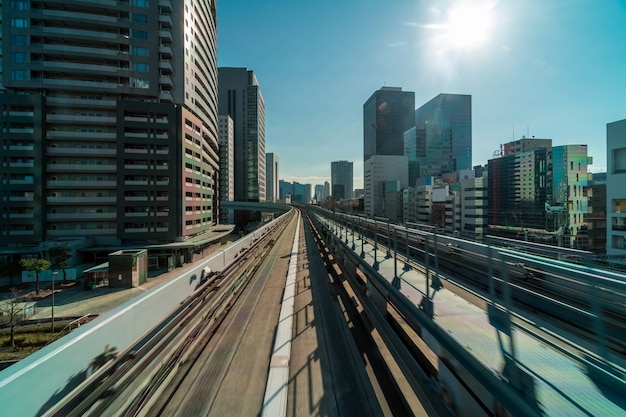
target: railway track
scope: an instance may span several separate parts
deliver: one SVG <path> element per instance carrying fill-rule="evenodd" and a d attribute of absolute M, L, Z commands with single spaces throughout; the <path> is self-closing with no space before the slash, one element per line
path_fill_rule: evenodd
<path fill-rule="evenodd" d="M 94 376 L 80 386 L 46 415 L 52 416 L 123 416 L 160 415 L 158 409 L 168 402 L 188 371 L 199 358 L 199 354 L 211 339 L 250 282 L 256 270 L 262 265 L 277 239 L 289 223 L 285 221 L 278 227 L 264 235 L 239 254 L 238 261 L 225 270 L 207 274 L 203 279 L 203 283 L 171 314 L 132 346 L 116 355 L 107 357 Z"/>

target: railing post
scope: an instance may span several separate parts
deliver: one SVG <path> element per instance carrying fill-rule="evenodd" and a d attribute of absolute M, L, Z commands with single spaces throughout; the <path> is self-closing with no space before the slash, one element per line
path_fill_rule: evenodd
<path fill-rule="evenodd" d="M 405 224 L 406 230 L 406 256 L 405 260 L 404 267 L 403 266 L 404 271 L 409 271 L 411 268 L 409 264 L 410 253 L 409 236 L 409 230 L 408 223 Z"/>

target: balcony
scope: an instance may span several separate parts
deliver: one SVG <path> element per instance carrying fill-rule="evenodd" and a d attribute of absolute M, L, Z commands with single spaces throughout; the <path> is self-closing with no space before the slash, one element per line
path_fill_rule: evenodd
<path fill-rule="evenodd" d="M 47 183 L 48 188 L 96 188 L 100 189 L 107 188 L 114 188 L 118 185 L 116 181 L 109 181 L 87 180 L 48 180 Z"/>
<path fill-rule="evenodd" d="M 109 165 L 101 164 L 103 165 L 80 164 L 53 164 L 47 164 L 47 170 L 50 172 L 115 172 L 118 167 L 115 165 Z"/>
<path fill-rule="evenodd" d="M 71 212 L 66 213 L 46 213 L 46 221 L 70 221 L 93 220 L 115 220 L 117 216 L 115 212 L 97 213 L 89 213 Z"/>
<path fill-rule="evenodd" d="M 46 234 L 50 237 L 71 236 L 94 236 L 111 235 L 115 236 L 117 233 L 117 228 L 87 229 L 80 229 L 55 229 L 47 230 Z"/>
<path fill-rule="evenodd" d="M 45 149 L 48 156 L 76 155 L 104 156 L 116 156 L 116 148 L 83 148 L 75 147 L 71 148 L 65 147 L 49 147 Z"/>
<path fill-rule="evenodd" d="M 115 204 L 117 199 L 116 197 L 112 197 L 82 196 L 62 197 L 48 196 L 46 198 L 46 202 L 52 204 L 111 204 Z"/>

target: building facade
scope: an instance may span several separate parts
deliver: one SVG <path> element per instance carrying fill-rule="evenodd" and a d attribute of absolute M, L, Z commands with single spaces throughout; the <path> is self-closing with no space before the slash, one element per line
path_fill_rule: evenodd
<path fill-rule="evenodd" d="M 354 194 L 353 189 L 353 162 L 345 161 L 337 161 L 331 162 L 331 184 L 332 194 L 335 200 L 336 201 L 353 198 Z"/>
<path fill-rule="evenodd" d="M 219 136 L 220 180 L 220 193 L 219 198 L 223 201 L 234 201 L 234 132 L 232 119 L 227 115 L 219 115 Z"/>
<path fill-rule="evenodd" d="M 552 205 L 563 207 L 564 221 L 559 231 L 562 235 L 559 245 L 581 249 L 586 249 L 588 245 L 588 230 L 587 226 L 588 206 L 588 165 L 591 161 L 587 154 L 587 145 L 566 145 L 552 147 Z"/>
<path fill-rule="evenodd" d="M 406 156 L 388 155 L 374 155 L 364 162 L 364 187 L 365 191 L 364 200 L 364 213 L 370 217 L 386 217 L 384 203 L 385 183 L 392 181 L 398 181 L 400 189 L 408 186 L 408 161 Z"/>
<path fill-rule="evenodd" d="M 470 239 L 481 240 L 486 233 L 488 222 L 488 195 L 487 178 L 483 177 L 467 177 L 460 180 L 461 190 L 460 194 L 461 206 L 461 228 L 460 235 Z"/>
<path fill-rule="evenodd" d="M 363 106 L 364 170 L 364 210 L 366 215 L 373 216 L 383 216 L 384 206 L 384 182 L 389 181 L 399 181 L 402 187 L 408 187 L 408 164 L 407 159 L 404 155 L 404 132 L 414 126 L 414 93 L 403 91 L 398 87 L 383 87 L 373 93 Z"/>
<path fill-rule="evenodd" d="M 3 129 L 0 133 L 0 208 L 1 217 L 0 245 L 36 245 L 48 240 L 79 238 L 93 245 L 114 245 L 144 242 L 171 242 L 206 233 L 217 222 L 218 160 L 216 5 L 214 0 L 197 0 L 146 2 L 71 2 L 55 0 L 41 0 L 31 9 L 33 2 L 17 1 L 3 3 L 2 72 L 0 101 Z"/>
<path fill-rule="evenodd" d="M 488 161 L 488 185 L 489 219 L 490 233 L 497 234 L 516 234 L 522 230 L 533 229 L 543 230 L 551 226 L 547 219 L 546 203 L 551 191 L 550 154 L 550 148 L 540 148 L 532 151 L 516 153 L 510 155 L 492 159 Z M 555 219 L 554 228 L 558 223 Z"/>
<path fill-rule="evenodd" d="M 414 186 L 418 178 L 422 178 L 426 176 L 432 176 L 441 177 L 442 175 L 455 172 L 455 162 L 452 152 L 453 147 L 452 140 L 452 131 L 451 127 L 440 124 L 426 122 L 422 127 L 418 128 L 414 127 L 405 132 L 404 138 L 405 150 L 409 163 L 409 175 L 410 185 Z"/>
<path fill-rule="evenodd" d="M 245 68 L 220 67 L 218 70 L 219 114 L 227 114 L 232 118 L 234 126 L 235 165 L 235 201 L 261 202 L 266 200 L 266 192 L 265 131 L 265 105 L 258 81 L 254 72 Z"/>
<path fill-rule="evenodd" d="M 415 110 L 414 123 L 417 132 L 424 129 L 423 138 L 417 133 L 419 139 L 438 147 L 447 146 L 448 140 L 447 136 L 451 136 L 451 154 L 453 170 L 457 172 L 464 169 L 471 169 L 472 165 L 472 108 L 471 95 L 449 94 L 439 94 L 424 105 Z"/>
<path fill-rule="evenodd" d="M 617 256 L 626 257 L 626 187 L 623 186 L 626 182 L 626 119 L 607 124 L 607 172 L 606 187 L 607 201 L 606 205 L 607 209 L 607 255 L 615 257 Z M 626 259 L 621 257 L 620 263 L 626 264 Z"/>
<path fill-rule="evenodd" d="M 382 87 L 369 98 L 363 106 L 364 162 L 374 155 L 404 155 L 404 132 L 414 125 L 414 108 L 415 103 L 414 92 L 408 92 L 396 87 Z"/>
<path fill-rule="evenodd" d="M 552 139 L 539 139 L 522 137 L 521 139 L 507 143 L 502 145 L 502 156 L 506 156 L 518 153 L 531 151 L 535 149 L 546 148 L 550 148 L 552 145 Z"/>
<path fill-rule="evenodd" d="M 274 153 L 266 153 L 266 201 L 271 202 L 276 202 L 279 198 L 279 156 Z"/>

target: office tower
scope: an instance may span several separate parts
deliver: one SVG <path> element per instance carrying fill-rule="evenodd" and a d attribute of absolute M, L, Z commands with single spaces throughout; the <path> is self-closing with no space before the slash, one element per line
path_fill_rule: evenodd
<path fill-rule="evenodd" d="M 234 124 L 235 164 L 235 201 L 261 202 L 266 200 L 265 155 L 265 105 L 255 73 L 245 68 L 219 67 L 218 72 L 219 114 L 228 114 L 232 119 Z"/>
<path fill-rule="evenodd" d="M 364 162 L 374 155 L 404 155 L 404 132 L 414 125 L 414 109 L 415 101 L 413 92 L 406 92 L 396 87 L 383 87 L 371 96 L 363 106 Z"/>
<path fill-rule="evenodd" d="M 383 216 L 384 186 L 385 181 L 400 180 L 403 187 L 408 186 L 408 164 L 404 155 L 404 132 L 414 126 L 414 93 L 402 91 L 399 87 L 383 87 L 374 93 L 363 105 L 364 168 L 364 212 L 370 216 Z M 399 163 L 399 166 L 393 167 L 392 163 Z M 373 157 L 378 157 L 375 161 L 370 161 Z"/>
<path fill-rule="evenodd" d="M 353 197 L 353 162 L 343 161 L 337 161 L 331 162 L 331 173 L 332 195 L 336 201 L 344 199 L 348 199 Z"/>
<path fill-rule="evenodd" d="M 282 180 L 279 180 L 279 197 L 281 201 L 286 200 L 287 198 L 291 199 L 291 197 L 293 194 L 293 183 Z"/>
<path fill-rule="evenodd" d="M 227 115 L 219 115 L 219 153 L 220 175 L 220 192 L 219 199 L 222 201 L 234 201 L 234 131 L 232 119 Z"/>
<path fill-rule="evenodd" d="M 559 245 L 581 249 L 586 249 L 588 245 L 587 239 L 588 189 L 588 165 L 591 161 L 587 154 L 587 145 L 567 145 L 552 147 L 552 201 L 551 206 L 555 205 L 563 208 L 563 222 L 557 231 L 562 236 Z"/>
<path fill-rule="evenodd" d="M 279 180 L 279 158 L 277 154 L 273 153 L 266 153 L 266 200 L 269 202 L 275 202 L 278 200 L 279 186 L 278 182 Z"/>
<path fill-rule="evenodd" d="M 315 185 L 314 190 L 315 196 L 314 198 L 317 203 L 325 201 L 325 197 L 324 186 L 322 185 Z"/>
<path fill-rule="evenodd" d="M 0 211 L 2 218 L 0 229 L 0 245 L 34 245 L 47 241 L 76 238 L 83 239 L 82 245 L 110 245 L 180 241 L 209 231 L 216 221 L 217 203 L 218 153 L 216 17 L 215 1 L 208 0 L 111 2 L 43 0 L 3 2 L 1 114 L 3 128 L 0 134 Z"/>
<path fill-rule="evenodd" d="M 219 159 L 219 165 L 220 169 L 219 174 L 219 201 L 234 201 L 234 129 L 232 119 L 227 115 L 218 115 Z M 221 224 L 234 224 L 234 209 L 225 209 L 220 205 L 219 214 L 219 220 Z"/>
<path fill-rule="evenodd" d="M 489 226 L 491 234 L 513 234 L 528 229 L 547 229 L 552 230 L 557 223 L 556 219 L 553 226 L 548 220 L 546 204 L 551 193 L 550 148 L 540 148 L 531 151 L 516 153 L 506 156 L 492 159 L 488 161 L 488 178 Z"/>
<path fill-rule="evenodd" d="M 588 250 L 598 254 L 606 254 L 607 242 L 607 186 L 606 188 L 607 172 L 599 173 L 588 174 L 588 193 L 589 197 L 587 222 L 588 228 Z"/>
<path fill-rule="evenodd" d="M 404 137 L 404 141 L 405 153 L 408 158 L 409 168 L 409 186 L 415 186 L 417 179 L 429 176 L 440 177 L 444 174 L 455 172 L 455 164 L 452 154 L 452 129 L 438 124 L 426 122 L 420 129 L 413 127 L 405 132 Z"/>
<path fill-rule="evenodd" d="M 324 199 L 325 199 L 331 195 L 331 191 L 330 184 L 328 181 L 325 181 L 324 184 Z"/>
<path fill-rule="evenodd" d="M 395 180 L 399 181 L 399 185 L 400 189 L 408 186 L 408 162 L 406 156 L 390 155 L 374 155 L 364 162 L 364 186 L 365 190 L 364 203 L 364 208 L 365 214 L 371 217 L 379 216 L 386 217 L 385 212 L 385 183 Z"/>
<path fill-rule="evenodd" d="M 626 187 L 623 186 L 626 182 L 626 119 L 607 124 L 607 177 L 606 182 L 607 204 L 607 255 L 612 256 L 622 256 L 626 255 Z M 625 262 L 623 258 L 620 263 L 624 264 Z"/>
<path fill-rule="evenodd" d="M 445 147 L 451 135 L 451 145 L 452 171 L 458 172 L 463 169 L 472 169 L 472 117 L 471 95 L 447 94 L 440 94 L 416 110 L 414 124 L 417 132 L 424 128 L 424 139 L 419 138 L 421 133 L 417 133 L 419 140 L 425 140 L 426 145 L 425 156 L 429 153 L 428 146 Z"/>
<path fill-rule="evenodd" d="M 294 181 L 292 185 L 293 185 L 293 191 L 291 199 L 292 203 L 303 204 L 307 203 L 306 193 L 306 189 L 305 184 L 302 184 L 298 182 Z"/>

